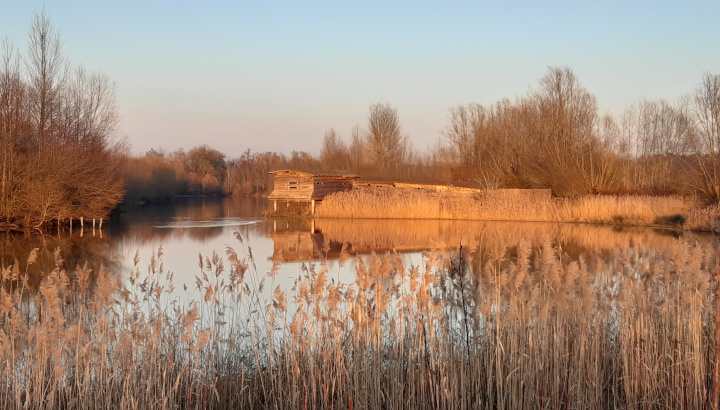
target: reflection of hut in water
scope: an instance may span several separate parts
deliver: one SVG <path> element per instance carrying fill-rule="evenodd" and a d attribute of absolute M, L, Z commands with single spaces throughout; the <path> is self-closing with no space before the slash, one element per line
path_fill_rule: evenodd
<path fill-rule="evenodd" d="M 330 222 L 328 234 L 324 232 L 324 225 L 321 220 L 303 219 L 274 219 L 272 231 L 267 234 L 273 241 L 274 255 L 281 251 L 283 260 L 287 262 L 304 261 L 323 259 L 339 259 L 343 250 L 348 255 L 354 255 L 375 253 L 421 251 L 433 248 L 426 238 L 409 244 L 399 241 L 395 241 L 396 237 L 391 239 L 383 238 L 383 227 L 376 224 L 368 231 L 364 231 L 358 236 L 344 236 L 331 227 L 344 223 L 341 221 L 324 221 Z M 356 226 L 353 222 L 352 226 Z"/>
<path fill-rule="evenodd" d="M 320 240 L 320 246 L 322 246 L 322 234 L 314 234 L 309 231 L 277 231 L 269 234 L 273 241 L 274 248 L 273 255 L 278 255 L 278 252 L 281 252 L 283 261 L 289 262 L 310 260 L 316 258 L 317 241 Z"/>
<path fill-rule="evenodd" d="M 310 213 L 314 214 L 316 201 L 322 201 L 325 196 L 337 192 L 352 190 L 353 182 L 358 176 L 353 175 L 329 174 L 313 174 L 299 171 L 289 170 L 272 171 L 274 186 L 273 192 L 268 196 L 269 200 L 273 201 L 273 208 L 274 212 L 278 212 L 278 202 L 284 204 L 285 208 L 289 210 L 292 204 L 309 204 Z"/>
<path fill-rule="evenodd" d="M 306 261 L 324 258 L 334 259 L 339 257 L 342 250 L 342 243 L 329 240 L 321 231 L 316 229 L 314 220 L 292 219 L 277 219 L 273 221 L 273 231 L 267 234 L 273 241 L 274 250 L 273 255 L 277 255 L 280 250 L 282 253 L 282 259 L 287 262 L 302 261 Z"/>

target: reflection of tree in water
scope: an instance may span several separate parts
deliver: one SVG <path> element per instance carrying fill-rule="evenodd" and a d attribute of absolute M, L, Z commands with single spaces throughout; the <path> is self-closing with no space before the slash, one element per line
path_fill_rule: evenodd
<path fill-rule="evenodd" d="M 232 219 L 253 219 L 260 218 L 262 212 L 267 208 L 267 200 L 263 199 L 233 198 L 181 198 L 170 204 L 152 204 L 137 206 L 124 206 L 120 217 L 112 221 L 108 226 L 112 236 L 118 240 L 131 239 L 141 246 L 151 242 L 159 242 L 168 243 L 174 240 L 187 237 L 197 241 L 207 241 L 221 235 L 225 229 L 227 224 L 232 224 Z M 267 227 L 261 223 L 242 225 L 238 222 L 234 229 L 246 235 L 258 236 L 267 234 Z"/>
<path fill-rule="evenodd" d="M 0 233 L 0 264 L 4 268 L 17 263 L 21 273 L 28 273 L 28 281 L 31 290 L 37 289 L 42 279 L 56 268 L 56 264 L 54 254 L 56 249 L 60 248 L 60 256 L 63 261 L 61 268 L 66 270 L 71 277 L 77 266 L 86 264 L 96 274 L 102 265 L 109 271 L 120 275 L 121 258 L 114 242 L 107 231 L 103 231 L 101 237 L 98 229 L 93 237 L 91 229 L 84 231 L 82 238 L 79 231 L 75 231 L 72 235 L 66 232 L 59 235 L 52 235 L 37 233 Z M 28 266 L 27 261 L 33 249 L 38 249 L 36 261 Z"/>
<path fill-rule="evenodd" d="M 187 228 L 158 228 L 173 221 L 209 221 L 211 226 L 214 221 L 222 222 L 224 218 L 246 218 L 258 215 L 266 208 L 266 201 L 259 200 L 206 198 L 202 199 L 192 198 L 179 200 L 171 204 L 154 204 L 146 206 L 124 206 L 120 215 L 105 223 L 102 230 L 96 229 L 94 236 L 92 228 L 85 227 L 82 237 L 77 226 L 72 232 L 64 231 L 59 234 L 45 234 L 38 232 L 25 234 L 17 232 L 0 233 L 0 265 L 5 268 L 17 262 L 21 273 L 27 272 L 31 289 L 37 289 L 42 279 L 56 267 L 54 253 L 57 248 L 61 250 L 62 268 L 72 277 L 77 266 L 87 264 L 95 275 L 102 265 L 112 273 L 120 275 L 125 262 L 118 246 L 125 240 L 130 239 L 141 245 L 147 242 L 169 242 L 178 238 L 188 237 L 201 241 L 212 239 L 222 234 L 225 226 L 214 226 Z M 265 235 L 268 230 L 266 225 L 259 223 L 233 227 L 244 236 Z M 38 249 L 36 261 L 28 266 L 27 261 L 33 249 Z"/>

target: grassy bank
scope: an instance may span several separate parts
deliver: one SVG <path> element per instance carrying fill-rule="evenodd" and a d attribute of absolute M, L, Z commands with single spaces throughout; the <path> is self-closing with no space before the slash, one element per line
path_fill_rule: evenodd
<path fill-rule="evenodd" d="M 226 257 L 200 257 L 197 280 L 198 300 L 189 302 L 175 295 L 171 273 L 163 271 L 161 251 L 147 270 L 136 268 L 123 279 L 103 270 L 95 274 L 81 267 L 71 274 L 58 267 L 43 280 L 38 293 L 28 294 L 19 266 L 3 268 L 0 295 L 0 408 L 585 408 L 699 408 L 711 405 L 720 388 L 718 344 L 720 323 L 717 247 L 678 242 L 670 252 L 648 251 L 635 243 L 604 256 L 597 254 L 573 260 L 548 241 L 538 248 L 523 242 L 509 250 L 499 237 L 490 237 L 461 250 L 438 250 L 426 253 L 421 267 L 406 267 L 393 253 L 357 261 L 357 279 L 349 285 L 331 281 L 325 263 L 306 267 L 289 294 L 273 284 L 277 269 L 262 275 L 253 270 L 254 262 L 228 248 Z"/>
<path fill-rule="evenodd" d="M 458 219 L 512 221 L 579 222 L 636 225 L 667 225 L 690 229 L 709 230 L 714 229 L 720 213 L 717 207 L 700 208 L 695 200 L 674 196 L 600 196 L 592 195 L 575 198 L 530 198 L 526 196 L 516 196 L 512 192 L 490 191 L 479 194 L 468 195 L 421 191 L 387 191 L 356 190 L 329 195 L 317 208 L 317 215 L 321 217 L 340 218 L 402 218 L 425 219 Z"/>

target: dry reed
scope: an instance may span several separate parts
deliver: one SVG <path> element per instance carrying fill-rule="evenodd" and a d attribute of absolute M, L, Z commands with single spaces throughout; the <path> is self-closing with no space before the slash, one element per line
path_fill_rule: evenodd
<path fill-rule="evenodd" d="M 474 220 L 558 222 L 622 223 L 632 225 L 647 225 L 673 223 L 672 217 L 690 215 L 696 207 L 696 201 L 675 196 L 602 196 L 592 195 L 575 198 L 556 198 L 515 194 L 511 191 L 488 191 L 473 195 L 447 192 L 399 190 L 355 190 L 328 195 L 317 208 L 317 216 L 335 218 L 401 218 L 424 219 L 461 219 Z"/>
<path fill-rule="evenodd" d="M 424 253 L 422 266 L 405 266 L 397 253 L 358 258 L 356 281 L 346 284 L 333 281 L 326 263 L 305 265 L 289 296 L 273 283 L 283 257 L 276 254 L 273 269 L 262 277 L 256 272 L 250 251 L 243 256 L 228 247 L 225 259 L 216 254 L 199 258 L 196 300 L 187 300 L 175 295 L 172 274 L 164 270 L 160 249 L 145 273 L 136 266 L 123 281 L 102 269 L 95 274 L 83 266 L 70 273 L 63 271 L 60 254 L 56 252 L 57 268 L 44 278 L 37 294 L 28 294 L 25 278 L 17 264 L 3 269 L 0 299 L 0 407 L 5 408 L 445 408 L 698 408 L 711 406 L 719 385 L 716 323 L 719 262 L 717 246 L 678 241 L 669 252 L 652 251 L 633 242 L 609 255 L 598 253 L 572 258 L 548 240 L 536 247 L 524 240 L 509 248 L 502 237 L 479 235 L 477 240 L 458 249 L 438 249 Z"/>

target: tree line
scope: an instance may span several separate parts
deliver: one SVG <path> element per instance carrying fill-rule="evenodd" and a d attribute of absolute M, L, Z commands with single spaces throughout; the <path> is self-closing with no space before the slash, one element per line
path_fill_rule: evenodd
<path fill-rule="evenodd" d="M 123 147 L 114 136 L 118 118 L 114 85 L 105 75 L 89 72 L 81 66 L 75 68 L 63 54 L 60 36 L 44 13 L 35 14 L 29 34 L 27 48 L 24 54 L 6 39 L 3 43 L 0 58 L 0 161 L 2 165 L 0 179 L 0 227 L 38 227 L 51 223 L 63 224 L 70 218 L 104 218 L 123 198 L 123 184 L 120 153 Z"/>
<path fill-rule="evenodd" d="M 206 145 L 170 153 L 155 149 L 141 156 L 130 156 L 115 134 L 118 120 L 114 85 L 106 76 L 73 66 L 63 53 L 60 37 L 43 12 L 34 17 L 25 53 L 5 40 L 0 59 L 0 226 L 38 227 L 49 224 L 66 224 L 68 219 L 106 217 L 122 199 L 159 200 L 179 195 L 263 195 L 272 188 L 269 171 L 286 168 L 315 172 L 351 173 L 371 178 L 460 183 L 486 188 L 551 188 L 556 195 L 571 196 L 592 193 L 637 193 L 694 195 L 717 202 L 720 198 L 720 75 L 705 74 L 694 91 L 678 101 L 641 101 L 618 116 L 600 113 L 595 96 L 583 87 L 570 68 L 549 68 L 535 89 L 514 100 L 504 99 L 488 105 L 474 103 L 450 108 L 438 145 L 420 153 L 402 128 L 398 110 L 387 103 L 372 104 L 364 121 L 351 129 L 347 139 L 331 127 L 322 137 L 322 148 L 318 154 L 300 151 L 289 153 L 247 151 L 233 159 Z"/>
<path fill-rule="evenodd" d="M 268 193 L 272 188 L 270 172 L 279 169 L 292 169 L 310 172 L 345 173 L 351 172 L 367 177 L 415 179 L 432 179 L 433 166 L 428 159 L 414 153 L 409 137 L 402 132 L 397 111 L 388 104 L 373 104 L 370 108 L 367 127 L 356 126 L 353 130 L 352 143 L 347 146 L 338 133 L 331 129 L 324 136 L 322 151 L 317 155 L 303 151 L 293 151 L 290 155 L 274 152 L 254 152 L 247 150 L 240 157 L 229 159 L 220 152 L 206 145 L 197 146 L 188 151 L 180 150 L 169 153 L 154 149 L 141 156 L 127 156 L 124 174 L 129 200 L 156 201 L 169 200 L 175 195 L 256 196 Z"/>
<path fill-rule="evenodd" d="M 571 69 L 553 67 L 540 79 L 538 87 L 513 101 L 506 98 L 489 105 L 473 103 L 451 108 L 440 142 L 425 154 L 418 154 L 400 128 L 397 110 L 386 104 L 371 104 L 366 126 L 353 129 L 349 143 L 343 140 L 332 128 L 325 134 L 320 159 L 322 164 L 355 172 L 392 178 L 421 178 L 452 182 L 463 182 L 484 188 L 550 188 L 556 196 L 572 196 L 593 193 L 629 193 L 694 195 L 717 203 L 720 197 L 720 75 L 705 74 L 694 92 L 674 103 L 663 100 L 639 102 L 617 117 L 599 112 L 596 97 L 583 87 Z"/>
<path fill-rule="evenodd" d="M 143 192 L 142 184 L 149 189 L 140 197 L 151 198 L 153 192 L 169 197 L 172 193 L 240 195 L 261 195 L 271 189 L 268 173 L 273 170 L 287 168 L 313 172 L 351 173 L 370 178 L 458 183 L 486 188 L 550 188 L 556 196 L 573 196 L 594 193 L 665 194 L 690 195 L 712 201 L 720 200 L 720 75 L 705 74 L 694 92 L 674 103 L 663 100 L 638 102 L 618 116 L 600 113 L 595 96 L 582 86 L 570 68 L 550 68 L 536 88 L 515 100 L 503 99 L 489 105 L 472 103 L 451 108 L 439 142 L 425 153 L 418 152 L 408 135 L 403 132 L 397 109 L 386 103 L 371 104 L 364 124 L 354 126 L 346 140 L 333 127 L 324 134 L 320 153 L 294 152 L 289 156 L 276 152 L 253 153 L 248 150 L 241 157 L 226 161 L 221 153 L 205 146 L 165 155 L 152 150 L 143 157 L 131 159 L 128 177 L 128 192 Z"/>
<path fill-rule="evenodd" d="M 584 88 L 569 68 L 551 68 L 540 81 L 539 88 L 513 102 L 502 100 L 491 105 L 470 104 L 450 109 L 449 123 L 443 132 L 447 145 L 441 156 L 443 160 L 456 165 L 458 177 L 470 179 L 485 187 L 533 187 L 552 188 L 557 195 L 575 195 L 594 192 L 640 192 L 654 194 L 696 194 L 713 201 L 720 199 L 720 171 L 717 158 L 720 139 L 720 75 L 705 74 L 694 92 L 674 103 L 663 100 L 639 102 L 617 117 L 599 114 L 595 97 Z"/>

